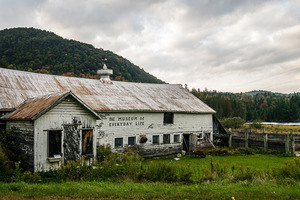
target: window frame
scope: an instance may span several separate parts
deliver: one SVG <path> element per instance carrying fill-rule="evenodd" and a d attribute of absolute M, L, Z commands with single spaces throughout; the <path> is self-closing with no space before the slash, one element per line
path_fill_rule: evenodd
<path fill-rule="evenodd" d="M 174 143 L 180 143 L 180 134 L 174 134 L 173 139 L 174 139 Z M 179 137 L 177 139 L 177 141 L 175 141 L 175 137 Z"/>
<path fill-rule="evenodd" d="M 47 133 L 48 140 L 47 143 L 47 154 L 48 158 L 52 158 L 56 155 L 58 155 L 62 156 L 62 130 L 48 130 Z M 56 144 L 52 143 L 51 145 L 51 138 L 53 138 L 52 134 L 59 134 L 59 140 Z M 55 135 L 54 137 L 56 137 Z"/>
<path fill-rule="evenodd" d="M 136 144 L 136 136 L 131 136 L 129 137 L 128 137 L 127 141 L 128 143 L 127 142 L 128 146 L 132 146 Z M 129 144 L 129 139 L 132 139 L 133 137 L 134 141 L 133 139 L 134 143 L 133 144 Z"/>
<path fill-rule="evenodd" d="M 160 143 L 159 138 L 160 138 L 159 135 L 153 135 L 152 138 L 152 144 L 157 145 L 161 144 Z M 154 137 L 157 137 L 157 142 L 155 144 L 154 141 Z"/>
<path fill-rule="evenodd" d="M 117 138 L 115 138 L 114 143 L 114 147 L 117 148 L 122 148 L 124 145 L 123 141 L 123 137 L 119 137 Z M 120 146 L 116 146 L 116 142 L 119 138 L 121 140 L 121 145 Z"/>
<path fill-rule="evenodd" d="M 170 144 L 170 140 L 171 136 L 170 134 L 163 134 L 163 144 Z M 165 140 L 168 135 L 167 141 Z"/>
<path fill-rule="evenodd" d="M 163 116 L 163 124 L 174 124 L 174 112 L 165 112 Z"/>

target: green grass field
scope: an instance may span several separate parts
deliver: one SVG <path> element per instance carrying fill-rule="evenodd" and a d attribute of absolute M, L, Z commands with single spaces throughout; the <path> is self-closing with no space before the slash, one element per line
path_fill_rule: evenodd
<path fill-rule="evenodd" d="M 201 158 L 190 156 L 182 156 L 180 160 L 176 161 L 174 159 L 175 155 L 159 158 L 147 159 L 143 161 L 143 167 L 151 167 L 158 163 L 162 163 L 171 166 L 177 170 L 184 169 L 192 169 L 193 177 L 194 182 L 188 183 L 177 182 L 165 183 L 161 182 L 139 181 L 135 181 L 125 179 L 121 179 L 110 182 L 108 181 L 96 182 L 86 182 L 82 181 L 76 182 L 49 183 L 29 184 L 23 182 L 13 183 L 0 183 L 0 199 L 21 199 L 25 198 L 50 199 L 109 199 L 233 199 L 264 199 L 300 199 L 300 182 L 294 179 L 285 178 L 278 180 L 263 178 L 255 178 L 250 180 L 242 180 L 232 181 L 230 177 L 213 179 L 206 179 L 203 181 L 197 181 L 197 176 L 201 176 L 201 173 L 206 170 L 210 170 L 211 161 L 225 167 L 229 168 L 233 165 L 243 168 L 248 168 L 265 172 L 284 166 L 284 162 L 289 162 L 295 158 L 291 157 L 283 157 L 279 155 L 266 155 L 258 154 L 256 155 L 230 156 L 208 156 L 205 158 Z"/>
<path fill-rule="evenodd" d="M 175 165 L 178 165 L 178 167 L 185 166 L 201 170 L 209 168 L 211 158 L 215 162 L 229 165 L 234 164 L 240 166 L 258 169 L 264 170 L 268 170 L 270 168 L 278 167 L 283 166 L 285 161 L 293 159 L 290 157 L 285 157 L 278 155 L 257 154 L 255 155 L 250 155 L 228 156 L 206 156 L 206 158 L 202 158 L 186 155 L 188 156 L 182 156 L 179 161 L 174 160 L 174 155 L 171 156 L 145 160 L 143 164 L 148 164 L 151 162 L 163 162 Z"/>
<path fill-rule="evenodd" d="M 250 183 L 245 182 L 233 183 L 220 182 L 216 183 L 192 184 L 187 185 L 179 184 L 157 183 L 141 183 L 125 182 L 125 181 L 121 183 L 101 182 L 74 182 L 43 184 L 12 183 L 8 184 L 0 183 L 0 194 L 2 199 L 21 199 L 25 198 L 46 199 L 69 199 L 73 198 L 78 199 L 88 199 L 92 198 L 99 199 L 232 199 L 233 196 L 236 199 L 300 199 L 300 184 L 296 183 L 292 185 L 283 185 L 271 183 L 258 183 L 260 182 Z"/>

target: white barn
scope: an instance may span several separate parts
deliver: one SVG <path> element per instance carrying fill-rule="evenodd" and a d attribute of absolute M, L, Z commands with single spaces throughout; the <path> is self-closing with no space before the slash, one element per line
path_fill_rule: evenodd
<path fill-rule="evenodd" d="M 215 111 L 201 101 L 180 85 L 174 84 L 156 84 L 110 81 L 109 76 L 113 71 L 105 68 L 99 71 L 101 76 L 100 80 L 40 74 L 0 68 L 0 104 L 1 124 L 2 128 L 11 129 L 18 140 L 18 150 L 25 155 L 28 164 L 36 171 L 46 171 L 58 166 L 64 161 L 77 159 L 83 156 L 95 160 L 97 146 L 109 144 L 114 151 L 122 151 L 129 146 L 137 147 L 143 156 L 152 156 L 173 153 L 183 150 L 192 151 L 204 138 L 211 141 L 213 137 L 213 115 Z"/>

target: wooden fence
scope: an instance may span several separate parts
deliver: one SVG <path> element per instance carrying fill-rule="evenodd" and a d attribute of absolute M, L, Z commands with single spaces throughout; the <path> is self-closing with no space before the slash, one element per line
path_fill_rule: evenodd
<path fill-rule="evenodd" d="M 275 150 L 287 153 L 295 153 L 296 151 L 300 151 L 300 134 L 293 134 L 292 129 L 289 134 L 281 133 L 265 133 L 263 130 L 263 133 L 254 133 L 247 128 L 245 132 L 230 132 L 230 131 L 226 134 L 220 134 L 214 135 L 214 141 L 217 146 L 236 147 L 242 147 L 255 149 L 266 150 Z"/>

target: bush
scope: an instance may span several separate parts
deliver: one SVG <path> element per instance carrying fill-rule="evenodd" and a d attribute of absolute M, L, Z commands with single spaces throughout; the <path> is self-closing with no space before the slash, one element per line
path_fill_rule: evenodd
<path fill-rule="evenodd" d="M 0 170 L 5 168 L 4 163 L 6 162 L 4 161 L 8 161 L 7 160 L 6 156 L 1 146 L 1 143 L 0 146 Z"/>
<path fill-rule="evenodd" d="M 286 161 L 284 165 L 285 166 L 283 166 L 279 168 L 274 168 L 272 171 L 272 175 L 277 181 L 277 179 L 280 180 L 288 178 L 298 181 L 300 180 L 300 158 L 295 158 L 292 160 Z"/>
<path fill-rule="evenodd" d="M 241 128 L 245 122 L 246 121 L 239 117 L 234 117 L 232 118 L 225 118 L 220 121 L 223 127 L 227 128 L 231 128 L 236 129 Z"/>
<path fill-rule="evenodd" d="M 39 174 L 40 173 L 34 173 L 30 171 L 26 171 L 21 177 L 22 178 L 20 179 L 26 183 L 40 183 L 42 182 L 41 177 Z"/>
<path fill-rule="evenodd" d="M 128 151 L 123 154 L 122 153 L 122 158 L 121 162 L 124 172 L 128 178 L 132 179 L 133 180 L 137 180 L 141 174 L 142 172 L 142 162 L 143 158 L 138 155 L 137 151 L 132 151 L 129 149 Z"/>
<path fill-rule="evenodd" d="M 143 175 L 143 178 L 150 181 L 157 182 L 155 181 L 168 182 L 175 182 L 179 179 L 178 178 L 176 171 L 176 168 L 170 164 L 167 164 L 159 162 L 157 163 L 151 163 L 151 165 L 147 166 Z"/>
<path fill-rule="evenodd" d="M 258 151 L 253 149 L 247 148 L 225 148 L 227 147 L 223 148 L 210 149 L 203 151 L 208 155 L 224 156 L 237 155 L 253 155 Z"/>
<path fill-rule="evenodd" d="M 262 127 L 261 121 L 257 120 L 255 120 L 251 123 L 250 127 L 256 129 L 261 129 Z"/>
<path fill-rule="evenodd" d="M 88 166 L 83 158 L 82 159 L 74 161 L 67 161 L 65 165 L 61 165 L 59 169 L 57 171 L 57 175 L 60 180 L 67 181 L 90 181 L 95 179 L 95 177 L 93 175 L 93 171 L 92 166 Z"/>
<path fill-rule="evenodd" d="M 111 146 L 109 145 L 100 145 L 97 149 L 97 158 L 98 162 L 101 162 L 108 158 L 112 153 L 111 148 Z"/>

